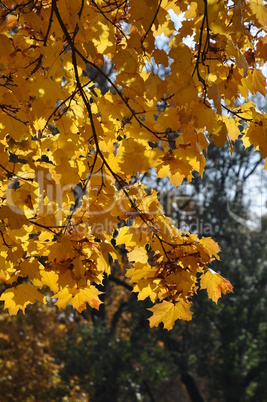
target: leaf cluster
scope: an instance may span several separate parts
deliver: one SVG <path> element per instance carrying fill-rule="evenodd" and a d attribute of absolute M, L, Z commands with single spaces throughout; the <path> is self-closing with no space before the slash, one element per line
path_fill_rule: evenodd
<path fill-rule="evenodd" d="M 168 177 L 175 187 L 185 179 L 191 182 L 194 170 L 203 175 L 210 135 L 217 146 L 228 142 L 232 151 L 234 141 L 242 134 L 245 146 L 254 145 L 266 158 L 266 114 L 257 110 L 253 101 L 237 106 L 236 99 L 258 93 L 266 94 L 265 79 L 260 69 L 266 61 L 266 9 L 262 1 L 212 2 L 139 1 L 134 0 L 117 2 L 56 0 L 1 1 L 0 14 L 0 198 L 0 250 L 1 266 L 0 277 L 6 288 L 1 297 L 10 313 L 15 314 L 37 300 L 46 303 L 47 288 L 60 309 L 70 304 L 80 312 L 88 305 L 98 310 L 101 303 L 99 287 L 106 275 L 110 275 L 112 263 L 122 261 L 121 246 L 127 255 L 129 266 L 126 275 L 141 299 L 148 297 L 157 304 L 152 308 L 151 327 L 163 322 L 166 329 L 171 329 L 177 319 L 191 320 L 192 297 L 198 290 L 197 276 L 202 276 L 200 287 L 207 288 L 209 295 L 216 303 L 221 294 L 233 291 L 230 283 L 206 267 L 218 254 L 219 249 L 212 239 L 200 239 L 195 235 L 177 230 L 165 215 L 154 191 L 150 193 L 138 179 L 134 184 L 132 179 L 154 167 L 159 177 Z M 158 64 L 171 68 L 168 76 L 163 78 L 146 68 L 152 59 Z M 162 33 L 169 38 L 169 53 L 156 48 L 155 39 Z M 182 18 L 181 28 L 176 31 L 169 9 Z M 191 45 L 185 44 L 183 40 L 188 34 L 195 38 Z M 105 60 L 114 70 L 113 77 L 105 67 Z"/>

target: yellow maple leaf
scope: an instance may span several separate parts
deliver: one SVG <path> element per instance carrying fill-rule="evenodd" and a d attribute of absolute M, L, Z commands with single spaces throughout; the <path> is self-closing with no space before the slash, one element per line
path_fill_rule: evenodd
<path fill-rule="evenodd" d="M 102 303 L 98 296 L 102 293 L 95 288 L 92 284 L 90 287 L 81 289 L 69 289 L 65 288 L 61 290 L 52 297 L 58 299 L 55 304 L 60 308 L 65 308 L 68 304 L 72 304 L 74 308 L 75 308 L 80 312 L 86 308 L 86 302 L 93 308 L 98 310 L 101 303 Z"/>
<path fill-rule="evenodd" d="M 72 295 L 67 287 L 65 287 L 53 296 L 54 298 L 58 299 L 56 303 L 55 303 L 58 307 L 59 308 L 64 308 L 69 304 L 71 304 L 72 299 Z"/>
<path fill-rule="evenodd" d="M 162 282 L 158 279 L 151 278 L 147 278 L 141 280 L 134 286 L 133 291 L 138 293 L 138 300 L 144 300 L 148 297 L 150 298 L 153 303 L 157 300 L 159 291 L 161 290 L 159 287 L 159 283 Z"/>
<path fill-rule="evenodd" d="M 66 237 L 66 236 L 62 235 L 58 238 L 57 243 L 56 243 L 50 248 L 49 259 L 58 261 L 65 260 L 69 258 L 74 258 L 75 254 L 73 250 L 71 241 Z"/>
<path fill-rule="evenodd" d="M 128 258 L 130 262 L 140 262 L 145 264 L 148 261 L 148 257 L 147 252 L 145 248 L 140 246 L 136 246 L 135 249 L 128 253 Z"/>
<path fill-rule="evenodd" d="M 19 229 L 25 224 L 28 222 L 25 216 L 25 214 L 23 210 L 13 205 L 12 205 L 10 209 L 8 206 L 3 206 L 0 210 L 0 219 L 2 220 L 6 219 L 8 220 L 8 224 L 11 229 Z"/>
<path fill-rule="evenodd" d="M 222 120 L 226 125 L 228 131 L 229 137 L 230 135 L 231 140 L 235 141 L 241 134 L 241 133 L 238 127 L 239 122 L 233 119 L 226 116 L 222 116 Z"/>
<path fill-rule="evenodd" d="M 133 235 L 132 233 L 128 233 L 130 232 L 130 228 L 127 226 L 125 226 L 121 228 L 120 227 L 118 236 L 116 238 L 116 245 L 121 245 L 125 244 L 128 247 L 134 246 L 135 244 L 134 240 L 133 242 L 132 239 Z"/>
<path fill-rule="evenodd" d="M 229 281 L 224 278 L 219 274 L 210 269 L 203 274 L 202 275 L 200 281 L 200 285 L 201 289 L 207 289 L 208 295 L 210 299 L 211 299 L 217 304 L 218 299 L 221 297 L 221 293 L 225 294 L 233 292 L 233 287 Z"/>
<path fill-rule="evenodd" d="M 37 118 L 34 122 L 33 124 L 36 131 L 43 130 L 43 129 L 45 126 L 47 122 L 45 118 L 39 118 L 39 119 Z"/>
<path fill-rule="evenodd" d="M 99 310 L 99 307 L 102 302 L 98 297 L 102 292 L 99 291 L 92 285 L 91 284 L 89 288 L 79 289 L 79 290 L 74 297 L 72 301 L 72 306 L 78 310 L 80 312 L 86 308 L 86 303 L 88 303 L 91 307 L 96 309 Z"/>
<path fill-rule="evenodd" d="M 148 263 L 146 264 L 139 263 L 135 263 L 135 264 L 134 268 L 132 268 L 128 269 L 126 273 L 126 277 L 130 278 L 130 282 L 132 283 L 136 283 L 144 278 L 153 278 L 156 272 L 156 268 L 151 267 Z"/>
<path fill-rule="evenodd" d="M 42 295 L 38 290 L 38 287 L 30 284 L 21 284 L 14 287 L 10 288 L 4 291 L 0 298 L 0 300 L 4 301 L 4 308 L 9 310 L 9 315 L 16 315 L 20 308 L 25 314 L 25 309 L 27 305 L 32 304 L 38 301 L 45 304 L 45 300 L 46 296 Z"/>
<path fill-rule="evenodd" d="M 214 257 L 219 260 L 221 258 L 217 255 L 220 251 L 220 249 L 218 245 L 211 237 L 207 237 L 205 238 L 203 237 L 199 242 L 200 253 L 201 253 L 204 259 L 205 259 L 205 254 L 204 256 L 203 252 L 207 254 L 208 254 L 209 257 L 215 256 Z"/>
<path fill-rule="evenodd" d="M 41 273 L 41 278 L 42 276 L 41 282 L 43 285 L 47 285 L 50 289 L 52 292 L 56 293 L 58 290 L 58 280 L 59 276 L 56 272 L 52 271 L 43 270 Z"/>
<path fill-rule="evenodd" d="M 147 309 L 154 314 L 149 318 L 150 323 L 150 327 L 158 326 L 160 322 L 163 322 L 164 326 L 167 330 L 171 330 L 173 327 L 176 320 L 179 319 L 190 321 L 192 318 L 192 314 L 193 314 L 190 310 L 191 303 L 187 302 L 180 298 L 177 303 L 173 304 L 174 303 L 167 301 L 163 301 L 162 303 L 156 304 L 153 308 Z"/>
<path fill-rule="evenodd" d="M 34 285 L 43 287 L 40 281 L 41 279 L 41 273 L 43 268 L 41 264 L 39 263 L 37 259 L 33 258 L 25 260 L 19 265 L 20 271 L 20 275 L 23 277 L 27 277 L 31 280 L 34 281 L 38 281 L 38 285 L 37 283 L 33 283 Z"/>

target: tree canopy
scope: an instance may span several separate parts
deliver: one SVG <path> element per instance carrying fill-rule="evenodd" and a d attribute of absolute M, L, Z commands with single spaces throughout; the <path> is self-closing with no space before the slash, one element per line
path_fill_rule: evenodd
<path fill-rule="evenodd" d="M 241 136 L 245 147 L 252 145 L 260 151 L 262 159 L 267 156 L 266 113 L 259 111 L 249 96 L 259 92 L 266 96 L 266 80 L 262 72 L 267 56 L 266 52 L 267 10 L 263 1 L 216 2 L 212 0 L 188 1 L 123 1 L 19 0 L 0 2 L 0 176 L 1 180 L 0 237 L 1 280 L 6 286 L 0 298 L 11 315 L 37 301 L 47 303 L 47 293 L 60 309 L 70 304 L 80 312 L 88 305 L 98 309 L 101 302 L 99 286 L 110 273 L 113 263 L 120 263 L 140 301 L 148 297 L 156 304 L 151 309 L 150 326 L 157 326 L 161 321 L 166 329 L 171 329 L 176 319 L 191 320 L 192 296 L 200 289 L 206 289 L 210 298 L 216 303 L 221 294 L 233 291 L 230 282 L 209 268 L 208 264 L 219 257 L 219 246 L 211 239 L 177 229 L 165 214 L 154 190 L 148 190 L 142 182 L 143 175 L 153 166 L 159 178 L 168 177 L 173 186 L 179 186 L 184 179 L 192 181 L 194 171 L 203 176 L 210 137 L 218 147 L 228 142 L 231 153 L 235 139 Z M 168 47 L 163 49 L 157 37 L 167 38 Z M 161 67 L 167 73 L 158 74 Z"/>

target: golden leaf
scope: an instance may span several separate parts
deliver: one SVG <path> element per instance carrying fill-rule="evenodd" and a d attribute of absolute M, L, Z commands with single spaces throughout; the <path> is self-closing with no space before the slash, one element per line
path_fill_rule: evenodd
<path fill-rule="evenodd" d="M 27 305 L 32 304 L 38 301 L 45 304 L 45 296 L 38 291 L 38 287 L 33 285 L 27 284 L 21 284 L 14 287 L 10 288 L 4 291 L 1 296 L 0 300 L 4 301 L 4 308 L 9 310 L 9 315 L 16 315 L 20 308 L 24 314 L 26 309 Z"/>
<path fill-rule="evenodd" d="M 193 314 L 190 310 L 191 303 L 183 301 L 183 299 L 179 299 L 177 303 L 173 304 L 172 302 L 164 301 L 161 303 L 157 304 L 153 307 L 149 309 L 153 314 L 149 319 L 150 323 L 150 327 L 158 326 L 160 322 L 163 322 L 164 326 L 167 330 L 171 330 L 174 324 L 177 319 L 181 319 L 189 322 L 192 318 L 192 314 Z"/>
<path fill-rule="evenodd" d="M 200 285 L 201 289 L 207 289 L 208 295 L 210 299 L 211 299 L 217 304 L 218 299 L 221 297 L 221 293 L 225 294 L 233 292 L 233 288 L 229 281 L 224 278 L 219 274 L 210 269 L 203 274 L 202 275 L 200 281 Z"/>

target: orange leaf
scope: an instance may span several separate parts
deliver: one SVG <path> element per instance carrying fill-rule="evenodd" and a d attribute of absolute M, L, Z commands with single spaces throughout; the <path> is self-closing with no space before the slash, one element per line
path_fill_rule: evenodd
<path fill-rule="evenodd" d="M 200 281 L 200 285 L 201 289 L 207 289 L 208 295 L 210 299 L 211 299 L 217 304 L 218 299 L 221 297 L 221 292 L 224 294 L 233 292 L 233 287 L 229 281 L 224 278 L 219 274 L 210 269 L 208 269 L 208 271 L 202 275 Z"/>

